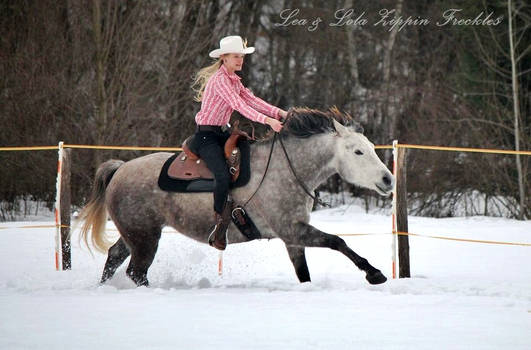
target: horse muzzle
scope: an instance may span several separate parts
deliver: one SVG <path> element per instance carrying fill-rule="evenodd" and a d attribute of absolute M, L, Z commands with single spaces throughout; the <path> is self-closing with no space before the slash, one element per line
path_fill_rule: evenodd
<path fill-rule="evenodd" d="M 389 173 L 387 173 L 382 176 L 380 182 L 375 183 L 376 191 L 380 194 L 384 196 L 387 196 L 391 194 L 393 190 L 394 186 L 395 180 L 394 176 Z"/>

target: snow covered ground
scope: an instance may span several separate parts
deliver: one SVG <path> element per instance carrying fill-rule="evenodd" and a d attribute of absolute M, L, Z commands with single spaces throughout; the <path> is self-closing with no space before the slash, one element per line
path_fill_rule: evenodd
<path fill-rule="evenodd" d="M 229 247 L 224 254 L 224 274 L 217 275 L 218 251 L 169 231 L 162 236 L 156 259 L 149 272 L 151 288 L 135 288 L 125 275 L 124 266 L 119 269 L 114 279 L 104 286 L 98 284 L 105 257 L 101 255 L 92 256 L 73 238 L 73 271 L 55 272 L 53 259 L 54 228 L 21 229 L 19 226 L 41 224 L 34 222 L 0 223 L 0 349 L 347 349 L 531 349 L 531 247 L 492 245 L 439 240 L 410 236 L 412 279 L 390 280 L 383 285 L 371 286 L 349 260 L 336 251 L 313 248 L 306 250 L 313 283 L 299 285 L 283 244 L 279 240 L 259 241 Z M 331 233 L 376 233 L 369 236 L 344 237 L 350 247 L 391 278 L 391 261 L 390 217 L 382 215 L 366 214 L 358 207 L 344 206 L 312 213 L 312 225 Z M 531 223 L 498 218 L 479 217 L 440 219 L 410 217 L 410 232 L 464 238 L 531 243 Z"/>

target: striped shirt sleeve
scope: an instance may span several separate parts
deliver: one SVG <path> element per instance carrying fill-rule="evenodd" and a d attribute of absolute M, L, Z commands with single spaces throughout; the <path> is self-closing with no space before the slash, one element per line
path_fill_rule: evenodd
<path fill-rule="evenodd" d="M 245 87 L 240 82 L 241 86 L 241 95 L 244 100 L 251 106 L 255 109 L 262 113 L 266 114 L 276 119 L 280 119 L 280 113 L 279 115 L 280 109 L 274 106 L 255 96 L 249 89 Z"/>
<path fill-rule="evenodd" d="M 219 76 L 214 82 L 214 88 L 220 98 L 230 105 L 230 107 L 239 112 L 245 117 L 251 120 L 264 124 L 267 118 L 267 116 L 254 109 L 246 103 L 244 99 L 237 93 L 231 85 L 229 79 L 223 76 Z"/>

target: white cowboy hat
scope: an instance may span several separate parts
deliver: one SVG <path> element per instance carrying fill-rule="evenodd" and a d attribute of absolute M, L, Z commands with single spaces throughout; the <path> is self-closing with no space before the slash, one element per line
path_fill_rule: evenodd
<path fill-rule="evenodd" d="M 243 39 L 239 36 L 228 36 L 220 39 L 220 48 L 214 50 L 209 53 L 209 56 L 213 58 L 219 58 L 222 54 L 231 53 L 249 54 L 255 51 L 255 47 L 244 47 Z"/>

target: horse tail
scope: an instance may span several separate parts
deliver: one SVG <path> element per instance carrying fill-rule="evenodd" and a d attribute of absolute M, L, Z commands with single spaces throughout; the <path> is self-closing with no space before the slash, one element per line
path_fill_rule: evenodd
<path fill-rule="evenodd" d="M 91 195 L 89 201 L 79 214 L 78 221 L 83 221 L 80 231 L 80 240 L 83 239 L 90 252 L 91 250 L 89 240 L 94 248 L 105 254 L 112 243 L 107 238 L 105 234 L 105 227 L 107 219 L 107 212 L 105 204 L 105 196 L 106 188 L 115 173 L 124 162 L 120 160 L 109 160 L 100 165 L 96 172 Z"/>

